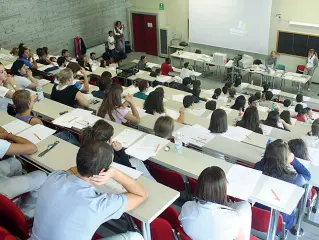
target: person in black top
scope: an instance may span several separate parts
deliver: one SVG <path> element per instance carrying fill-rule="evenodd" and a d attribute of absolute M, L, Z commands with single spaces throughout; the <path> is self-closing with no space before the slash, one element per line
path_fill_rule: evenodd
<path fill-rule="evenodd" d="M 97 98 L 103 99 L 107 94 L 112 84 L 112 74 L 110 72 L 106 71 L 104 71 L 99 79 L 98 78 L 97 84 L 99 88 L 99 90 L 97 91 L 92 91 L 92 95 Z"/>
<path fill-rule="evenodd" d="M 203 101 L 207 102 L 207 99 L 203 98 L 200 97 L 201 89 L 201 82 L 199 80 L 195 80 L 194 82 L 193 80 L 193 88 L 192 93 L 194 97 L 194 103 L 199 103 L 199 101 Z"/>
<path fill-rule="evenodd" d="M 256 133 L 263 134 L 263 132 L 260 126 L 259 116 L 257 108 L 254 106 L 252 106 L 247 108 L 243 116 L 242 120 L 241 120 L 236 123 L 236 126 L 242 127 L 246 129 L 250 130 Z"/>
<path fill-rule="evenodd" d="M 87 57 L 81 57 L 77 58 L 77 60 L 78 64 L 82 67 L 87 71 L 93 72 L 92 71 L 92 69 L 90 63 L 89 65 L 89 61 Z"/>
<path fill-rule="evenodd" d="M 71 107 L 74 107 L 76 103 L 81 106 L 85 108 L 89 106 L 88 102 L 84 96 L 74 84 L 73 86 L 73 74 L 71 69 L 66 68 L 66 69 L 61 70 L 58 76 L 58 78 L 59 84 L 54 85 L 52 89 L 51 95 L 51 99 Z"/>
<path fill-rule="evenodd" d="M 181 84 L 177 84 L 176 89 L 187 92 L 192 94 L 193 92 L 193 91 L 190 87 L 190 86 L 193 82 L 193 80 L 189 77 L 187 77 L 183 79 L 183 83 Z"/>
<path fill-rule="evenodd" d="M 62 56 L 60 57 L 58 57 L 57 62 L 57 63 L 59 67 L 66 67 L 66 66 L 68 62 L 66 58 Z"/>
<path fill-rule="evenodd" d="M 289 131 L 289 124 L 288 124 L 282 119 L 280 119 L 280 116 L 278 111 L 274 110 L 269 112 L 266 120 L 262 121 L 263 124 L 268 126 L 272 127 Z M 283 126 L 284 127 L 279 126 L 280 122 Z"/>
<path fill-rule="evenodd" d="M 245 111 L 245 107 L 246 101 L 245 97 L 242 95 L 241 95 L 237 97 L 234 104 L 231 108 L 232 109 L 240 111 Z"/>

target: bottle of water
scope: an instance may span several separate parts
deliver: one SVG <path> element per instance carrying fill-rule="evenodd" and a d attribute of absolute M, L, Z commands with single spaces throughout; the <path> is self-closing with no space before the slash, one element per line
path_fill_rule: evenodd
<path fill-rule="evenodd" d="M 175 148 L 176 152 L 180 152 L 182 148 L 183 144 L 182 139 L 182 134 L 179 132 L 177 132 L 174 140 L 175 142 Z"/>
<path fill-rule="evenodd" d="M 36 88 L 37 93 L 38 97 L 38 100 L 40 100 L 44 98 L 44 96 L 42 86 L 38 83 L 37 87 Z"/>
<path fill-rule="evenodd" d="M 272 110 L 273 112 L 276 108 L 276 105 L 273 101 L 272 106 Z"/>

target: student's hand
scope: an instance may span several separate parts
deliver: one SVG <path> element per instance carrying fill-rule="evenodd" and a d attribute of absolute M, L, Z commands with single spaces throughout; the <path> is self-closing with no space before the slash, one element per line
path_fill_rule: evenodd
<path fill-rule="evenodd" d="M 0 133 L 7 133 L 7 131 L 3 128 L 0 126 Z"/>
<path fill-rule="evenodd" d="M 27 69 L 26 73 L 28 77 L 29 78 L 34 77 L 32 75 L 32 71 L 29 69 Z"/>
<path fill-rule="evenodd" d="M 86 76 L 86 70 L 83 68 L 82 67 L 79 71 L 84 75 Z"/>
<path fill-rule="evenodd" d="M 131 94 L 127 94 L 125 97 L 125 101 L 126 101 L 131 104 L 133 99 L 132 100 L 132 95 Z"/>
<path fill-rule="evenodd" d="M 8 75 L 7 78 L 6 82 L 12 86 L 15 85 L 14 78 L 10 75 Z"/>
<path fill-rule="evenodd" d="M 117 171 L 115 168 L 109 168 L 107 171 L 104 169 L 101 170 L 99 174 L 100 175 L 94 175 L 91 177 L 89 179 L 90 182 L 95 185 L 102 185 L 106 184 L 109 180 L 110 179 L 114 177 Z"/>
<path fill-rule="evenodd" d="M 116 141 L 114 141 L 112 142 L 112 146 L 114 150 L 114 151 L 118 151 L 122 150 L 123 147 L 120 142 Z"/>
<path fill-rule="evenodd" d="M 185 114 L 184 113 L 185 108 L 183 107 L 182 106 L 179 110 L 180 115 L 181 114 Z"/>

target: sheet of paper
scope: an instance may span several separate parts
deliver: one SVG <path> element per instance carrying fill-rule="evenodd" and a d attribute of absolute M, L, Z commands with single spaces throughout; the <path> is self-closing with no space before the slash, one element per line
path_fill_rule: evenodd
<path fill-rule="evenodd" d="M 156 67 L 160 67 L 160 65 L 159 64 L 147 62 L 147 67 L 151 68 Z"/>
<path fill-rule="evenodd" d="M 256 195 L 257 199 L 261 199 L 266 202 L 270 204 L 272 204 L 276 206 L 282 206 L 286 204 L 288 202 L 297 186 L 290 183 L 279 180 L 275 178 L 269 177 L 266 181 L 263 186 L 260 186 L 260 190 L 258 194 Z M 276 197 L 277 194 L 278 200 Z"/>
<path fill-rule="evenodd" d="M 303 101 L 308 102 L 310 99 L 310 97 L 304 96 L 303 97 Z"/>
<path fill-rule="evenodd" d="M 137 107 L 137 110 L 141 119 L 142 117 L 146 116 L 147 113 L 145 113 L 145 110 L 139 107 Z"/>
<path fill-rule="evenodd" d="M 297 119 L 293 118 L 289 119 L 291 120 L 292 125 L 295 125 L 297 121 Z"/>
<path fill-rule="evenodd" d="M 241 83 L 242 88 L 247 88 L 249 85 L 249 83 Z"/>
<path fill-rule="evenodd" d="M 228 98 L 225 96 L 219 96 L 218 99 L 219 100 L 226 102 L 228 101 Z"/>
<path fill-rule="evenodd" d="M 19 133 L 20 134 L 16 135 L 27 139 L 33 143 L 36 144 L 50 136 L 54 134 L 56 131 L 45 126 L 40 124 L 37 124 Z"/>
<path fill-rule="evenodd" d="M 281 92 L 282 91 L 277 89 L 273 89 L 271 90 L 274 95 L 279 95 Z"/>
<path fill-rule="evenodd" d="M 183 94 L 179 95 L 172 95 L 172 100 L 180 102 L 183 102 L 183 100 L 185 96 L 186 95 L 181 95 Z"/>
<path fill-rule="evenodd" d="M 233 140 L 241 142 L 242 141 L 253 132 L 249 130 L 241 127 L 237 127 L 229 126 L 227 132 L 222 134 L 222 136 Z"/>
<path fill-rule="evenodd" d="M 267 112 L 271 110 L 267 107 L 259 106 L 258 105 L 258 109 L 257 107 L 258 111 L 264 112 Z"/>
<path fill-rule="evenodd" d="M 308 147 L 308 151 L 312 164 L 316 166 L 319 166 L 319 149 L 312 148 Z"/>
<path fill-rule="evenodd" d="M 15 120 L 2 126 L 9 134 L 10 132 L 15 135 L 27 129 L 27 128 L 31 127 L 31 125 L 20 120 Z"/>
<path fill-rule="evenodd" d="M 139 159 L 143 161 L 144 161 L 151 157 L 156 155 L 158 151 L 159 151 L 169 143 L 169 140 L 165 139 L 152 135 L 149 134 L 145 136 L 140 140 L 125 150 L 126 153 L 131 156 Z"/>
<path fill-rule="evenodd" d="M 181 115 L 176 111 L 171 109 L 166 108 L 165 111 L 166 109 L 166 114 L 171 117 L 175 120 Z"/>
<path fill-rule="evenodd" d="M 222 109 L 226 112 L 227 115 L 231 113 L 233 110 L 233 109 L 222 106 L 219 108 Z"/>
<path fill-rule="evenodd" d="M 139 178 L 143 173 L 142 172 L 128 167 L 114 162 L 111 165 L 112 167 L 117 169 L 118 170 L 119 170 L 132 178 L 135 179 Z"/>
<path fill-rule="evenodd" d="M 204 90 L 203 92 L 206 94 L 208 94 L 212 96 L 214 95 L 214 90 Z"/>
<path fill-rule="evenodd" d="M 274 128 L 263 124 L 260 124 L 260 126 L 263 132 L 263 135 L 269 136 L 271 132 L 273 129 Z"/>
<path fill-rule="evenodd" d="M 173 78 L 170 76 L 169 76 L 159 75 L 161 76 L 157 76 L 156 79 L 157 81 L 162 83 L 171 82 L 169 81 Z"/>
<path fill-rule="evenodd" d="M 126 96 L 128 94 L 134 95 L 135 93 L 139 91 L 138 88 L 134 87 L 135 86 L 131 86 L 129 87 L 125 89 L 124 88 L 123 95 Z"/>
<path fill-rule="evenodd" d="M 88 115 L 92 115 L 93 111 L 90 111 L 79 108 L 76 108 L 74 109 L 68 113 L 74 115 L 72 116 L 81 117 L 87 117 Z"/>
<path fill-rule="evenodd" d="M 91 101 L 95 99 L 95 97 L 91 94 L 87 93 L 89 94 L 82 94 L 85 98 L 87 101 Z"/>
<path fill-rule="evenodd" d="M 210 119 L 211 119 L 212 113 L 211 113 L 205 118 Z"/>
<path fill-rule="evenodd" d="M 149 87 L 147 92 L 144 94 L 148 95 L 156 89 L 152 87 Z"/>
<path fill-rule="evenodd" d="M 206 110 L 207 109 L 197 108 L 193 108 L 195 109 L 191 109 L 191 113 L 197 116 L 202 116 Z"/>
<path fill-rule="evenodd" d="M 117 141 L 121 143 L 124 148 L 128 148 L 130 146 L 139 138 L 145 133 L 131 129 L 125 129 L 115 137 L 114 136 L 113 141 Z"/>
<path fill-rule="evenodd" d="M 31 96 L 36 96 L 37 94 L 38 93 L 30 89 L 28 89 L 26 88 L 25 90 L 29 91 Z"/>
<path fill-rule="evenodd" d="M 248 200 L 255 188 L 259 180 L 262 175 L 261 171 L 254 170 L 254 169 L 238 165 L 239 164 L 233 164 L 232 166 L 227 173 L 227 180 L 228 184 L 227 191 L 227 195 L 238 198 L 242 200 Z"/>

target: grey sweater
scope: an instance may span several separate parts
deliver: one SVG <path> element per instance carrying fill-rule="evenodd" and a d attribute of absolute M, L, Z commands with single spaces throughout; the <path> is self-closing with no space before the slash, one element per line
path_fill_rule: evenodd
<path fill-rule="evenodd" d="M 277 62 L 277 57 L 274 58 L 274 59 L 269 56 L 268 55 L 265 61 L 265 65 L 267 70 L 269 67 L 267 66 L 273 65 L 275 69 Z"/>

